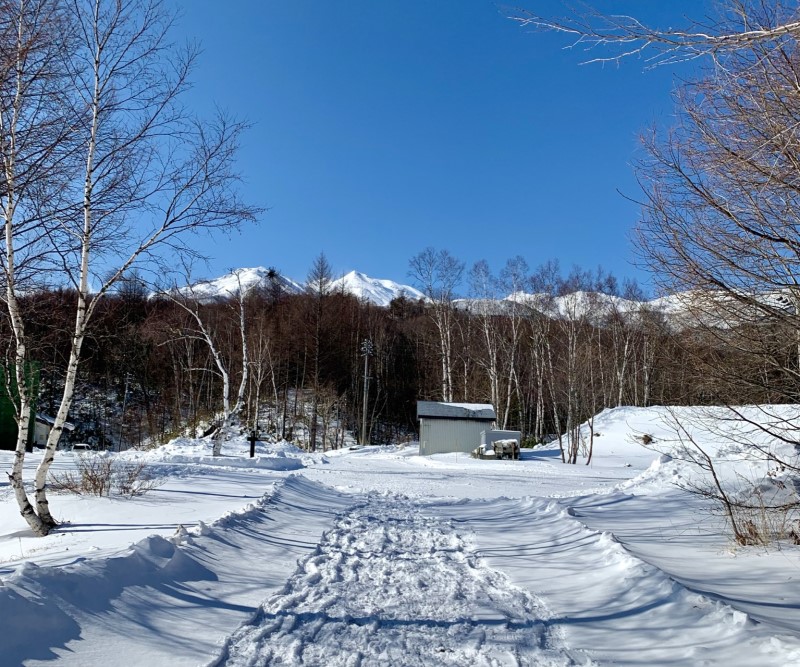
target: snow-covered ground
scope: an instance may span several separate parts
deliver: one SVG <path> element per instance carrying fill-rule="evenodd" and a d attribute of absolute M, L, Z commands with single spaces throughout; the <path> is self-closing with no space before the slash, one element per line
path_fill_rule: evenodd
<path fill-rule="evenodd" d="M 707 501 L 676 486 L 697 480 L 687 463 L 640 445 L 645 433 L 659 450 L 675 450 L 673 427 L 667 410 L 619 408 L 601 413 L 594 422 L 595 452 L 591 465 L 563 466 L 554 447 L 525 451 L 521 461 L 481 461 L 454 454 L 419 457 L 415 446 L 359 449 L 307 455 L 288 444 L 259 444 L 253 460 L 243 439 L 229 443 L 219 458 L 210 457 L 210 444 L 182 439 L 152 452 L 126 452 L 123 457 L 146 463 L 160 484 L 138 498 L 53 496 L 54 512 L 66 523 L 46 539 L 33 537 L 18 514 L 7 483 L 0 484 L 0 665 L 250 665 L 787 665 L 800 664 L 800 565 L 798 547 L 740 548 L 725 534 L 723 518 L 709 511 Z M 686 408 L 677 414 L 696 440 L 713 452 L 724 476 L 753 476 L 761 465 L 748 459 L 737 424 Z M 60 471 L 73 468 L 76 456 L 63 453 L 55 464 Z M 0 462 L 10 467 L 11 454 L 2 452 Z M 757 421 L 765 411 L 753 409 L 749 415 Z"/>

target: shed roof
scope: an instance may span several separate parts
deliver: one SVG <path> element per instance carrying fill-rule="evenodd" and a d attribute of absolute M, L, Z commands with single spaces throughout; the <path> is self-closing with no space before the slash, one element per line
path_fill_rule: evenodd
<path fill-rule="evenodd" d="M 40 422 L 46 424 L 52 428 L 55 424 L 55 418 L 51 416 L 41 413 L 36 413 L 35 417 L 35 421 Z M 65 421 L 63 425 L 64 430 L 71 432 L 75 429 L 75 425 L 69 422 Z"/>
<path fill-rule="evenodd" d="M 492 421 L 496 419 L 496 415 L 493 406 L 489 404 L 465 403 L 450 403 L 430 401 L 418 401 L 417 406 L 417 418 L 465 419 L 469 420 Z"/>

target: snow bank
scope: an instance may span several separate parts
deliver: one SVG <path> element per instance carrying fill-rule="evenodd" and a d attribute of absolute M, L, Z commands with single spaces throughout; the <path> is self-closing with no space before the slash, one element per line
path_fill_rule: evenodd
<path fill-rule="evenodd" d="M 295 476 L 287 479 L 274 492 L 211 523 L 178 530 L 172 538 L 153 536 L 141 540 L 116 557 L 89 559 L 81 557 L 62 567 L 40 567 L 28 562 L 0 585 L 0 617 L 5 627 L 0 635 L 0 663 L 4 665 L 33 664 L 56 659 L 63 665 L 109 664 L 190 666 L 209 661 L 226 635 L 251 617 L 264 597 L 278 590 L 295 569 L 297 560 L 311 552 L 334 515 L 343 512 L 354 502 L 352 498 Z"/>
<path fill-rule="evenodd" d="M 215 457 L 210 454 L 214 444 L 208 439 L 177 438 L 162 446 L 149 450 L 138 451 L 130 450 L 119 455 L 125 458 L 146 463 L 175 464 L 189 464 L 241 468 L 255 468 L 284 471 L 297 470 L 306 466 L 311 460 L 307 454 L 292 444 L 287 442 L 269 443 L 260 441 L 256 443 L 255 456 L 250 458 L 250 444 L 243 435 L 223 443 L 222 456 Z"/>

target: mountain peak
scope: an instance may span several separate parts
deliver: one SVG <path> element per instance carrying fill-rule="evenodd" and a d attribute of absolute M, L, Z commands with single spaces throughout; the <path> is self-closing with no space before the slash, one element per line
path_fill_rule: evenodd
<path fill-rule="evenodd" d="M 333 287 L 380 306 L 387 306 L 396 298 L 403 296 L 413 299 L 425 298 L 423 294 L 418 290 L 410 286 L 397 283 L 391 280 L 372 278 L 361 272 L 354 270 L 331 283 Z"/>
<path fill-rule="evenodd" d="M 208 301 L 227 298 L 236 294 L 242 289 L 246 292 L 257 287 L 269 287 L 277 284 L 286 294 L 299 294 L 304 292 L 304 286 L 274 270 L 260 267 L 234 269 L 229 273 L 216 278 L 197 282 L 190 288 L 181 291 L 190 292 L 198 299 Z M 340 278 L 331 282 L 330 286 L 334 291 L 339 290 L 380 306 L 388 306 L 392 300 L 401 296 L 416 300 L 424 297 L 422 293 L 410 286 L 385 279 L 376 279 L 354 269 Z"/>

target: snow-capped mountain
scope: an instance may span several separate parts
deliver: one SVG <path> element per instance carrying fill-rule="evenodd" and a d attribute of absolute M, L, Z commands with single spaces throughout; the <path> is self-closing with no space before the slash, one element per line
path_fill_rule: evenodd
<path fill-rule="evenodd" d="M 604 316 L 614 312 L 626 314 L 639 311 L 642 307 L 646 307 L 651 302 L 639 302 L 597 292 L 578 291 L 556 297 L 545 294 L 532 294 L 521 292 L 513 293 L 503 300 L 532 307 L 541 312 L 555 317 L 572 318 L 590 315 Z"/>
<path fill-rule="evenodd" d="M 477 313 L 497 315 L 510 313 L 516 304 L 554 318 L 587 318 L 600 321 L 612 313 L 633 317 L 644 311 L 661 313 L 675 327 L 691 326 L 699 321 L 709 326 L 729 326 L 731 322 L 764 316 L 760 309 L 735 303 L 731 298 L 711 293 L 685 292 L 641 302 L 595 292 L 579 291 L 559 296 L 518 292 L 499 299 L 457 299 L 454 304 L 457 308 Z M 180 291 L 204 301 L 227 298 L 238 293 L 240 289 L 247 291 L 256 288 L 279 291 L 286 294 L 300 294 L 306 291 L 305 285 L 281 274 L 274 269 L 255 267 L 238 269 L 220 277 L 199 282 Z M 387 307 L 393 299 L 403 296 L 411 300 L 425 299 L 424 294 L 414 287 L 386 279 L 376 279 L 356 270 L 330 282 L 330 291 L 347 293 L 378 306 Z M 784 293 L 778 292 L 762 297 L 765 305 L 775 309 L 794 309 L 792 303 Z"/>
<path fill-rule="evenodd" d="M 425 299 L 424 294 L 413 287 L 385 279 L 375 279 L 357 271 L 352 271 L 344 276 L 332 282 L 332 288 L 354 295 L 359 298 L 380 306 L 388 306 L 393 299 L 403 296 L 412 300 Z"/>
<path fill-rule="evenodd" d="M 521 316 L 526 312 L 535 311 L 555 319 L 566 319 L 587 318 L 591 320 L 600 320 L 614 313 L 629 316 L 645 310 L 661 310 L 659 304 L 652 302 L 639 302 L 597 292 L 578 291 L 557 296 L 544 293 L 515 292 L 501 299 L 456 299 L 456 307 L 475 313 L 493 315 L 509 315 L 514 312 Z"/>
<path fill-rule="evenodd" d="M 220 277 L 195 283 L 190 289 L 180 290 L 186 293 L 191 292 L 195 298 L 209 301 L 219 298 L 226 298 L 238 293 L 240 289 L 247 291 L 255 288 L 270 289 L 279 289 L 286 294 L 299 294 L 305 291 L 304 285 L 281 274 L 274 270 L 260 267 L 238 269 Z M 384 279 L 376 279 L 356 271 L 352 271 L 344 276 L 331 282 L 330 287 L 332 291 L 341 291 L 380 306 L 388 306 L 392 300 L 401 296 L 414 300 L 425 297 L 420 291 L 410 286 Z"/>
<path fill-rule="evenodd" d="M 246 292 L 254 288 L 279 289 L 284 293 L 295 294 L 303 293 L 304 289 L 302 285 L 272 269 L 260 267 L 238 269 L 217 278 L 197 282 L 189 289 L 185 288 L 180 290 L 186 294 L 190 293 L 199 300 L 211 300 L 219 298 L 227 298 L 237 294 L 241 288 Z"/>

